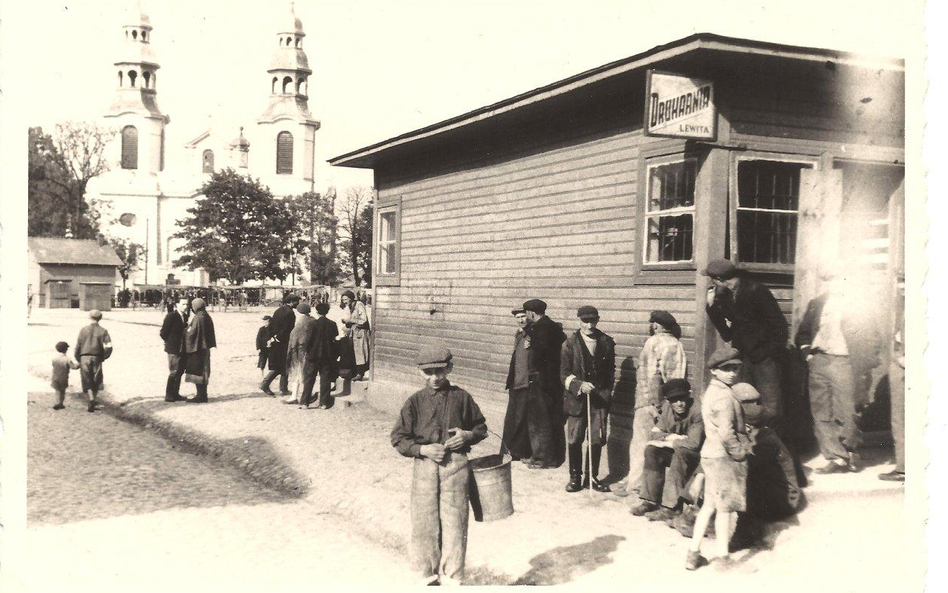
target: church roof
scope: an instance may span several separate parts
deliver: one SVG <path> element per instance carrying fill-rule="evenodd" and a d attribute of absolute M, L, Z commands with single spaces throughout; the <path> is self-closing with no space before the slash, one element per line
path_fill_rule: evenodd
<path fill-rule="evenodd" d="M 122 263 L 112 247 L 108 245 L 100 246 L 96 240 L 80 240 L 61 238 L 35 237 L 28 237 L 28 250 L 39 264 L 63 264 L 109 266 L 120 266 Z"/>
<path fill-rule="evenodd" d="M 285 34 L 292 34 L 300 36 L 305 36 L 302 23 L 301 21 L 295 12 L 295 2 L 291 2 L 288 15 L 282 19 L 278 33 Z"/>

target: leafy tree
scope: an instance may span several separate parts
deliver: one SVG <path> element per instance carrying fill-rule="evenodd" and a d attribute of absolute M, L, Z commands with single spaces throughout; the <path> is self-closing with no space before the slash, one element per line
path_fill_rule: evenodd
<path fill-rule="evenodd" d="M 109 170 L 105 150 L 114 135 L 112 131 L 85 122 L 68 122 L 57 125 L 53 135 L 46 134 L 40 127 L 29 128 L 29 140 L 28 233 L 33 236 L 73 237 L 79 239 L 95 239 L 99 234 L 100 217 L 96 205 L 84 199 L 89 181 Z"/>
<path fill-rule="evenodd" d="M 188 212 L 191 216 L 180 224 L 180 230 L 172 236 L 186 241 L 181 250 L 186 254 L 174 261 L 174 265 L 192 270 L 200 267 L 207 270 L 212 279 L 225 278 L 236 285 L 252 279 L 276 279 L 282 282 L 293 270 L 292 265 L 286 266 L 294 257 L 294 229 L 296 225 L 290 208 L 282 201 L 274 198 L 269 189 L 260 184 L 259 179 L 243 176 L 229 168 L 214 174 L 201 189 L 203 196 Z"/>
<path fill-rule="evenodd" d="M 294 230 L 293 246 L 294 254 L 306 262 L 304 268 L 309 274 L 312 282 L 323 285 L 333 285 L 341 273 L 341 267 L 338 261 L 336 245 L 337 239 L 338 219 L 335 215 L 334 210 L 336 195 L 335 189 L 331 187 L 325 196 L 312 192 L 286 198 L 285 202 L 296 223 Z"/>
<path fill-rule="evenodd" d="M 371 282 L 371 265 L 373 194 L 373 190 L 362 186 L 347 188 L 344 200 L 341 205 L 341 213 L 340 228 L 343 232 L 342 249 L 356 285 L 360 285 L 360 279 L 364 278 L 367 282 Z"/>
<path fill-rule="evenodd" d="M 123 280 L 123 290 L 126 290 L 126 283 L 131 274 L 138 270 L 140 264 L 145 255 L 145 248 L 140 244 L 129 241 L 125 239 L 112 238 L 108 240 L 114 249 L 116 254 L 123 264 L 117 268 Z"/>

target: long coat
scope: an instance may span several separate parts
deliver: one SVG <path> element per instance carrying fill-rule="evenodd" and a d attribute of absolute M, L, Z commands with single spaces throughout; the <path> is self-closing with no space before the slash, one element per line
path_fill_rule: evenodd
<path fill-rule="evenodd" d="M 180 314 L 172 310 L 164 319 L 159 335 L 164 342 L 164 352 L 178 355 L 184 352 L 184 336 L 186 328 L 186 323 Z"/>
<path fill-rule="evenodd" d="M 365 305 L 361 301 L 355 300 L 344 311 L 342 321 L 346 328 L 346 332 L 351 339 L 356 365 L 366 365 L 369 361 L 369 319 Z"/>
<path fill-rule="evenodd" d="M 538 374 L 537 380 L 541 388 L 548 398 L 558 400 L 562 393 L 562 385 L 560 377 L 560 348 L 566 338 L 561 325 L 545 316 L 533 323 L 525 330 L 525 334 L 530 340 L 530 358 L 531 368 L 536 370 Z M 509 373 L 513 372 L 513 363 Z M 512 380 L 512 374 L 507 381 Z"/>
<path fill-rule="evenodd" d="M 267 334 L 269 338 L 277 338 L 270 346 L 269 355 L 269 369 L 273 371 L 286 372 L 287 352 L 290 334 L 296 323 L 295 314 L 293 308 L 284 304 L 279 307 L 273 314 L 268 324 Z"/>
<path fill-rule="evenodd" d="M 306 371 L 311 343 L 315 334 L 316 320 L 309 316 L 300 314 L 288 338 L 286 355 L 287 361 L 287 375 L 291 384 L 302 378 Z"/>
<path fill-rule="evenodd" d="M 216 347 L 216 335 L 212 319 L 206 310 L 202 309 L 197 311 L 190 317 L 184 339 L 185 347 L 188 357 L 186 364 L 186 371 L 185 380 L 189 382 L 204 385 L 208 384 L 210 373 L 210 349 Z"/>
<path fill-rule="evenodd" d="M 592 380 L 596 390 L 590 395 L 595 395 L 590 402 L 591 407 L 599 409 L 608 409 L 615 378 L 615 341 L 609 336 L 597 329 L 595 334 L 596 344 L 596 351 L 592 358 L 592 370 L 588 367 L 584 358 L 584 350 L 588 350 L 578 330 L 562 344 L 560 369 L 559 373 L 564 387 L 564 412 L 572 417 L 585 415 L 586 407 L 585 399 L 580 390 L 581 383 Z"/>
<path fill-rule="evenodd" d="M 728 289 L 716 290 L 716 297 L 713 305 L 706 307 L 707 313 L 723 340 L 732 344 L 750 362 L 759 363 L 769 358 L 777 357 L 786 346 L 789 334 L 787 322 L 776 300 L 770 290 L 762 284 L 753 280 L 742 278 L 737 285 L 736 297 Z"/>

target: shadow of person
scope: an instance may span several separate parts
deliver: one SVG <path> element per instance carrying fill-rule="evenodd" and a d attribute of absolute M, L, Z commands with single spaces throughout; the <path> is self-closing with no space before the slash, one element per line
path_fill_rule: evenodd
<path fill-rule="evenodd" d="M 607 450 L 609 475 L 603 480 L 608 484 L 614 483 L 626 477 L 629 470 L 629 453 L 632 436 L 632 429 L 634 409 L 634 395 L 636 383 L 636 360 L 632 357 L 625 357 L 620 364 L 620 373 L 619 378 L 615 385 L 610 410 Z"/>
<path fill-rule="evenodd" d="M 569 582 L 602 566 L 613 562 L 612 554 L 616 551 L 618 545 L 625 537 L 614 535 L 604 535 L 582 544 L 554 548 L 536 556 L 530 560 L 531 569 L 516 581 L 514 585 L 551 585 Z"/>

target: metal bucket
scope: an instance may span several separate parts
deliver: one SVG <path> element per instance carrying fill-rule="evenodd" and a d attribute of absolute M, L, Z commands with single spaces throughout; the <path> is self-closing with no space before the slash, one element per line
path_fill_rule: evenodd
<path fill-rule="evenodd" d="M 501 454 L 495 454 L 470 460 L 470 467 L 473 478 L 470 482 L 470 501 L 475 520 L 479 522 L 494 521 L 508 517 L 514 513 L 512 499 L 511 456 Z"/>

